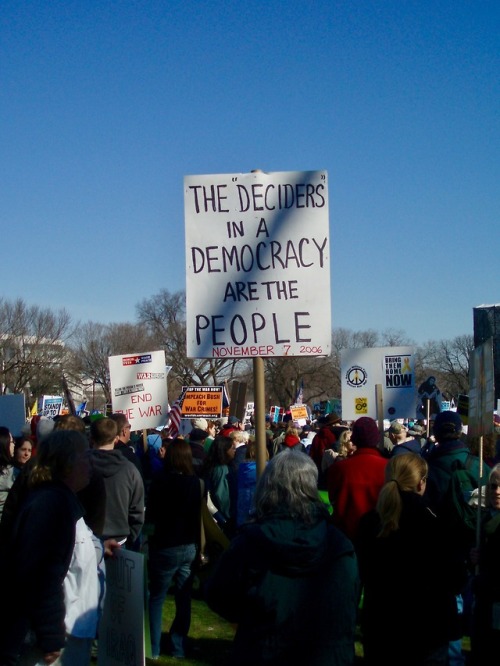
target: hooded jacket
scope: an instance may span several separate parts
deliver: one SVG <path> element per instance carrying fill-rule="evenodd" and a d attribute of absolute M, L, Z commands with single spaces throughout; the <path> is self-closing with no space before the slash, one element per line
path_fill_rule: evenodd
<path fill-rule="evenodd" d="M 284 512 L 271 514 L 263 521 L 245 525 L 222 556 L 206 589 L 208 605 L 216 612 L 238 625 L 229 664 L 243 666 L 256 664 L 326 666 L 346 666 L 354 663 L 354 636 L 359 595 L 359 584 L 357 563 L 352 544 L 342 533 L 328 523 L 327 518 L 318 511 L 313 523 L 309 524 L 293 518 Z"/>
<path fill-rule="evenodd" d="M 104 482 L 106 498 L 106 504 L 103 533 L 102 538 L 114 538 L 120 541 L 127 538 L 134 542 L 140 534 L 144 521 L 144 486 L 142 478 L 137 468 L 116 449 L 112 450 L 94 449 L 91 451 L 93 468 L 102 476 Z"/>
<path fill-rule="evenodd" d="M 479 469 L 480 471 L 479 458 L 471 453 L 468 447 L 459 439 L 442 441 L 436 446 L 425 456 L 429 466 L 427 485 L 425 495 L 432 509 L 437 513 L 439 513 L 441 503 L 449 485 L 452 472 L 455 465 L 460 464 L 465 465 L 478 481 L 480 477 Z M 490 470 L 489 466 L 485 462 L 484 465 L 482 483 L 485 484 Z"/>
<path fill-rule="evenodd" d="M 64 483 L 46 482 L 27 492 L 10 525 L 1 561 L 3 571 L 7 573 L 3 590 L 3 599 L 7 600 L 8 608 L 0 626 L 0 664 L 17 663 L 9 660 L 20 651 L 25 636 L 29 628 L 35 631 L 40 648 L 45 653 L 59 650 L 64 646 L 65 636 L 64 618 L 65 610 L 63 583 L 70 564 L 75 542 L 75 524 L 82 515 L 82 508 L 75 495 Z"/>

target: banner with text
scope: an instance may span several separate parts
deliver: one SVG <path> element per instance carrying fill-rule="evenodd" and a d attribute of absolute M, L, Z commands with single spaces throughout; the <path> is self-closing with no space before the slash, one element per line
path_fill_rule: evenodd
<path fill-rule="evenodd" d="M 307 406 L 302 404 L 295 404 L 290 406 L 290 413 L 293 421 L 298 423 L 301 426 L 305 425 L 309 416 Z"/>
<path fill-rule="evenodd" d="M 327 176 L 326 171 L 185 176 L 186 295 L 187 355 L 194 358 L 227 358 L 287 356 L 322 356 L 330 354 L 331 334 L 329 226 Z"/>
<path fill-rule="evenodd" d="M 222 413 L 223 387 L 183 387 L 183 396 L 181 406 L 181 413 L 183 417 L 196 418 L 202 417 L 211 420 L 221 417 Z"/>
<path fill-rule="evenodd" d="M 44 416 L 52 419 L 56 416 L 60 415 L 62 411 L 63 405 L 63 396 L 55 396 L 45 395 L 38 399 L 38 409 L 37 411 L 38 415 Z"/>
<path fill-rule="evenodd" d="M 414 366 L 415 352 L 413 347 L 382 347 L 378 348 L 366 348 L 346 349 L 341 351 L 341 359 L 342 419 L 352 420 L 362 416 L 368 416 L 375 419 L 382 418 L 392 420 L 398 418 L 415 418 L 417 398 Z M 376 385 L 381 385 L 382 389 L 383 415 L 377 414 L 376 393 Z"/>
<path fill-rule="evenodd" d="M 98 666 L 140 666 L 145 664 L 146 647 L 150 654 L 149 639 L 146 646 L 145 625 L 145 559 L 143 554 L 123 549 L 116 550 L 114 556 L 106 560 L 106 593 L 102 618 L 100 619 L 97 662 Z"/>
<path fill-rule="evenodd" d="M 165 354 L 163 350 L 153 352 L 112 356 L 108 358 L 109 363 L 113 412 L 124 413 L 132 426 L 132 430 L 138 430 L 157 427 L 165 424 L 168 407 L 168 395 L 166 375 Z"/>

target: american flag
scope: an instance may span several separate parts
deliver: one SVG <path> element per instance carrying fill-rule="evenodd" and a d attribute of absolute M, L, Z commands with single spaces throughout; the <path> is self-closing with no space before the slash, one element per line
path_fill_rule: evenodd
<path fill-rule="evenodd" d="M 174 438 L 179 434 L 179 428 L 182 416 L 181 412 L 182 396 L 176 400 L 174 404 L 171 406 L 168 417 L 168 424 L 167 436 Z"/>

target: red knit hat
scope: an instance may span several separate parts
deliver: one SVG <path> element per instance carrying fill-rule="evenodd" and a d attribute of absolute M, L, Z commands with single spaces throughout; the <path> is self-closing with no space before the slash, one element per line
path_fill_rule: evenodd
<path fill-rule="evenodd" d="M 353 424 L 352 429 L 351 442 L 359 448 L 366 447 L 371 447 L 375 448 L 379 446 L 380 440 L 380 433 L 376 421 L 369 417 L 360 417 Z"/>

